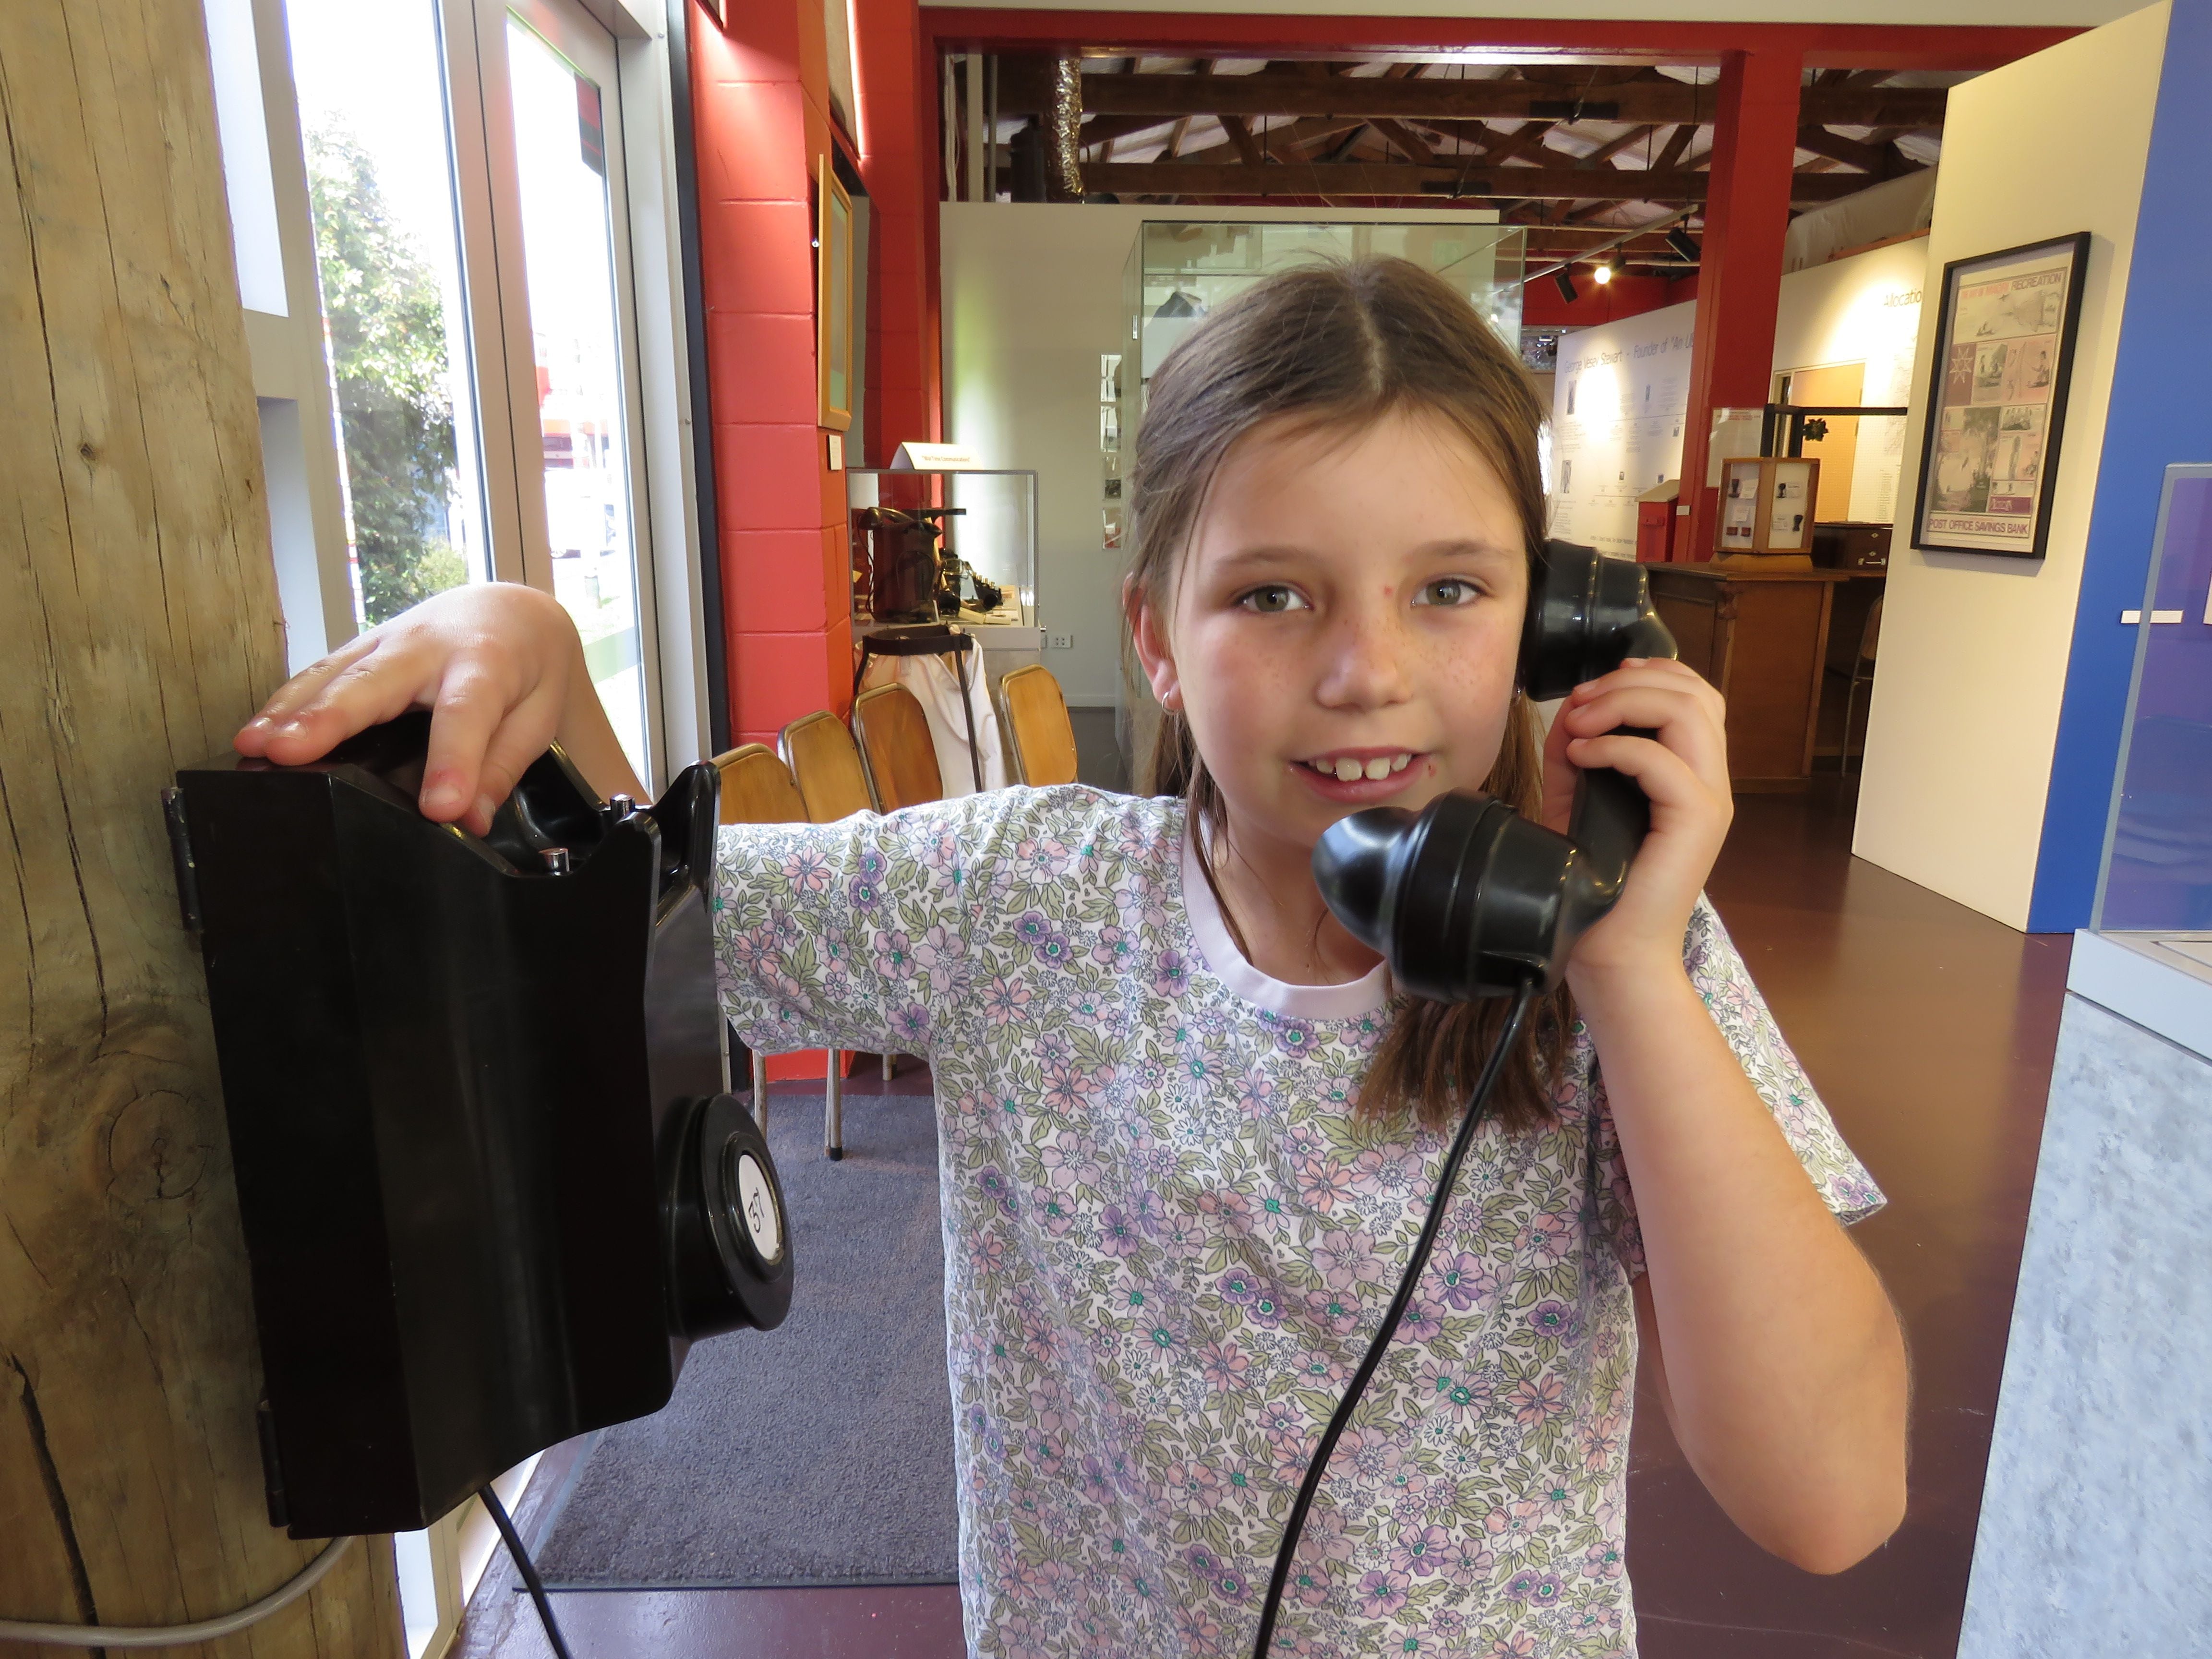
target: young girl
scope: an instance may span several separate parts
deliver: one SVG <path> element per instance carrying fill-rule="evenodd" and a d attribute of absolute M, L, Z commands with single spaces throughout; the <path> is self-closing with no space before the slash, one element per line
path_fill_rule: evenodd
<path fill-rule="evenodd" d="M 988 1655 L 1192 1656 L 1243 1653 L 1303 1468 L 1401 1275 L 1499 1006 L 1413 1003 L 1322 906 L 1308 862 L 1321 832 L 1350 811 L 1481 786 L 1563 827 L 1577 767 L 1618 767 L 1650 797 L 1653 823 L 1618 908 L 1583 939 L 1475 1140 L 1427 1275 L 1320 1489 L 1276 1634 L 1278 1651 L 1304 1655 L 1627 1655 L 1635 1633 L 1623 1557 L 1626 1453 L 1639 1340 L 1679 1442 L 1718 1502 L 1755 1540 L 1812 1571 L 1843 1570 L 1886 1539 L 1904 1510 L 1905 1365 L 1899 1327 L 1877 1279 L 1840 1229 L 1882 1200 L 1834 1130 L 1700 890 L 1731 817 L 1720 697 L 1677 663 L 1632 661 L 1567 699 L 1539 759 L 1514 660 L 1533 555 L 1544 536 L 1534 397 L 1519 366 L 1462 297 L 1411 264 L 1380 260 L 1275 276 L 1194 332 L 1155 378 L 1132 480 L 1133 645 L 1164 713 L 1152 799 L 1074 788 L 1000 791 L 881 817 L 721 831 L 717 930 L 726 1012 L 750 1044 L 927 1053 L 936 1080 L 963 1598 L 971 1650 Z M 281 690 L 239 747 L 294 763 L 411 705 L 437 711 L 423 811 L 480 830 L 524 764 L 556 733 L 599 787 L 641 794 L 597 706 L 566 616 L 528 589 L 480 586 L 445 596 L 368 635 Z"/>

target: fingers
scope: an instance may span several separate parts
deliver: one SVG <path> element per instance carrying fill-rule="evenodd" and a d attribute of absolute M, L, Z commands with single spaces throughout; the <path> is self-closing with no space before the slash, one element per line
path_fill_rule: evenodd
<path fill-rule="evenodd" d="M 1657 732 L 1660 742 L 1687 761 L 1711 788 L 1726 792 L 1728 782 L 1724 700 L 1698 677 L 1677 665 L 1655 663 L 1618 672 L 1577 688 L 1556 723 L 1570 741 L 1594 738 L 1622 726 Z"/>
<path fill-rule="evenodd" d="M 472 832 L 481 836 L 489 833 L 493 815 L 512 793 L 525 770 L 550 746 L 560 731 L 561 696 L 552 687 L 540 686 L 515 706 L 495 731 L 485 750 L 476 783 L 476 795 L 462 823 Z"/>
<path fill-rule="evenodd" d="M 469 817 L 470 827 L 480 834 L 507 790 L 502 787 L 486 808 L 481 800 L 491 781 L 485 775 L 485 765 L 495 737 L 511 717 L 520 714 L 529 696 L 514 696 L 515 689 L 500 683 L 506 678 L 476 660 L 461 659 L 450 664 L 431 702 L 433 713 L 419 805 L 425 817 L 441 823 Z"/>
<path fill-rule="evenodd" d="M 359 636 L 291 678 L 280 687 L 234 738 L 234 745 L 241 754 L 258 757 L 266 754 L 271 739 L 317 699 L 332 679 L 379 647 L 379 635 L 374 632 Z"/>

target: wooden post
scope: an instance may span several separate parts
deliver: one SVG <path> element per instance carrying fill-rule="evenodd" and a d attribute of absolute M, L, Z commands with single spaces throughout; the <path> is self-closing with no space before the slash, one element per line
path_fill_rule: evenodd
<path fill-rule="evenodd" d="M 179 921 L 157 794 L 177 765 L 215 752 L 285 672 L 249 361 L 233 264 L 201 9 L 197 0 L 5 0 L 0 9 L 0 171 L 15 196 L 0 224 L 0 1618 L 136 1626 L 189 1622 L 227 1613 L 276 1589 L 325 1547 L 291 1541 L 268 1523 L 255 1421 L 260 1370 L 200 963 Z M 174 1653 L 392 1659 L 404 1651 L 389 1539 L 359 1545 L 313 1593 L 246 1633 Z M 9 1648 L 54 1659 L 83 1650 Z"/>

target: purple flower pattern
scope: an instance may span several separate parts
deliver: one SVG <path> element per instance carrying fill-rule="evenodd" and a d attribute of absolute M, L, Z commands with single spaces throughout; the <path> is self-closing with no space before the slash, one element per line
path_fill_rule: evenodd
<path fill-rule="evenodd" d="M 1247 1650 L 1284 1515 L 1329 1410 L 1373 1333 L 1425 1213 L 1443 1145 L 1425 1133 L 1355 1129 L 1347 1109 L 1391 1011 L 1329 1019 L 1264 1011 L 1227 989 L 1191 936 L 1181 874 L 1182 805 L 1071 788 L 1005 791 L 830 825 L 731 826 L 720 831 L 716 939 L 725 1010 L 746 1040 L 772 1052 L 819 1046 L 928 1054 L 937 1085 L 945 1180 L 946 1301 L 965 1610 L 972 1650 L 984 1656 L 1233 1653 Z M 1480 1132 L 1430 1270 L 1311 1515 L 1278 1635 L 1315 1659 L 1413 1650 L 1583 1659 L 1634 1653 L 1634 1613 L 1622 1553 L 1626 1449 L 1637 1353 L 1629 1283 L 1643 1265 L 1632 1194 L 1586 1037 L 1577 1033 L 1554 1125 L 1525 1139 Z M 1833 1128 L 1709 905 L 1698 905 L 1684 949 L 1694 984 L 1832 1210 L 1855 1220 L 1882 1198 Z"/>

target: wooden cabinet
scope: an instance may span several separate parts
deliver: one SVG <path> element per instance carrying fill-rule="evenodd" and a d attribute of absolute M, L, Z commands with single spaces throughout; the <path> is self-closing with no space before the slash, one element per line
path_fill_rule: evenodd
<path fill-rule="evenodd" d="M 1846 574 L 1821 569 L 1770 574 L 1703 564 L 1646 566 L 1656 606 L 1677 640 L 1681 659 L 1717 688 L 1728 700 L 1727 733 L 1732 782 L 1741 792 L 1803 789 L 1809 779 L 1833 592 Z"/>

